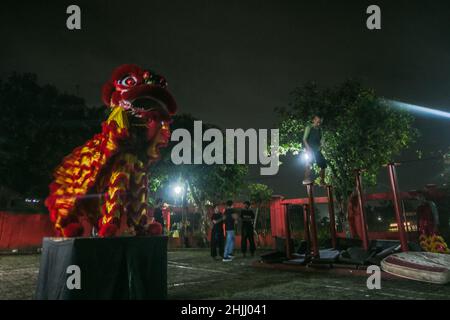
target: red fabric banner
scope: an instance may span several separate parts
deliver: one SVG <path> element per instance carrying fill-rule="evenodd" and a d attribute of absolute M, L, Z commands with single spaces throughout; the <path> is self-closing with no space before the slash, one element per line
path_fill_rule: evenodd
<path fill-rule="evenodd" d="M 0 250 L 6 250 L 21 249 L 33 247 L 41 247 L 43 237 L 54 236 L 54 228 L 51 222 L 48 214 L 11 213 L 9 212 L 0 211 Z"/>

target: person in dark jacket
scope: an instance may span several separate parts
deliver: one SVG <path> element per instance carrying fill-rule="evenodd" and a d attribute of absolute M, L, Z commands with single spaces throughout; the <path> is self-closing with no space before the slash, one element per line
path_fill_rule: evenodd
<path fill-rule="evenodd" d="M 235 225 L 237 221 L 236 213 L 233 207 L 233 201 L 228 199 L 227 203 L 227 207 L 224 213 L 226 234 L 226 242 L 224 252 L 223 262 L 229 262 L 234 258 L 233 253 L 234 249 L 235 233 Z"/>
<path fill-rule="evenodd" d="M 161 198 L 158 198 L 156 201 L 156 205 L 153 216 L 155 221 L 161 224 L 163 232 L 164 234 L 164 220 L 162 208 L 163 204 L 163 202 Z"/>
<path fill-rule="evenodd" d="M 217 205 L 213 205 L 214 212 L 211 218 L 212 222 L 211 237 L 211 255 L 213 259 L 217 259 L 217 247 L 219 250 L 219 254 L 223 259 L 224 253 L 224 243 L 223 220 L 223 216 L 220 211 Z"/>
<path fill-rule="evenodd" d="M 246 257 L 247 247 L 247 241 L 249 242 L 251 255 L 253 256 L 256 248 L 254 238 L 254 223 L 255 215 L 252 209 L 250 209 L 250 202 L 245 200 L 245 208 L 241 210 L 240 216 L 241 218 L 241 227 L 242 225 L 241 234 L 241 250 L 244 257 Z"/>

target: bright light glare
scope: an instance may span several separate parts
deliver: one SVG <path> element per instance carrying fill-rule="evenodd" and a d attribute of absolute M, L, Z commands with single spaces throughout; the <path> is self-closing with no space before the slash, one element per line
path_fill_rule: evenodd
<path fill-rule="evenodd" d="M 30 203 L 38 203 L 41 202 L 37 199 L 31 199 L 27 198 L 26 197 L 25 202 Z"/>
<path fill-rule="evenodd" d="M 425 114 L 437 116 L 445 118 L 450 119 L 450 113 L 448 112 L 443 111 L 435 109 L 419 106 L 393 100 L 387 100 L 395 106 L 401 108 L 409 110 L 413 112 L 421 113 L 425 113 Z"/>
<path fill-rule="evenodd" d="M 181 186 L 177 185 L 174 187 L 174 190 L 175 194 L 180 195 L 183 190 L 183 188 Z"/>
<path fill-rule="evenodd" d="M 302 153 L 301 156 L 302 161 L 307 163 L 308 162 L 310 161 L 311 157 L 311 155 L 307 152 L 306 151 Z"/>

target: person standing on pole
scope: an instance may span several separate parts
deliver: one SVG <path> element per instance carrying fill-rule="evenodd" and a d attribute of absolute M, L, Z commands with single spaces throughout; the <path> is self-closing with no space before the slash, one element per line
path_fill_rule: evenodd
<path fill-rule="evenodd" d="M 303 139 L 303 143 L 305 147 L 306 157 L 307 162 L 305 169 L 305 176 L 302 184 L 312 184 L 311 172 L 313 163 L 314 164 L 315 162 L 320 169 L 320 184 L 323 185 L 325 184 L 325 170 L 327 166 L 326 160 L 321 152 L 322 140 L 322 130 L 321 126 L 322 122 L 322 118 L 318 115 L 314 115 L 311 123 L 306 127 Z"/>

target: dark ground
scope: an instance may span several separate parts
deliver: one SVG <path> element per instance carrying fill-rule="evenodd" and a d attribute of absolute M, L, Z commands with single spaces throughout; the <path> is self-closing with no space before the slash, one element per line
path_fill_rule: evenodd
<path fill-rule="evenodd" d="M 450 299 L 450 285 L 436 285 L 400 279 L 381 279 L 381 290 L 369 290 L 366 286 L 367 276 L 357 276 L 322 273 L 284 271 L 256 268 L 250 265 L 258 258 L 241 258 L 239 254 L 233 262 L 224 263 L 220 261 L 214 261 L 210 258 L 208 250 L 202 249 L 182 249 L 168 252 L 168 287 L 169 299 L 390 299 Z M 33 299 L 38 272 L 40 255 L 0 255 L 0 299 Z"/>

